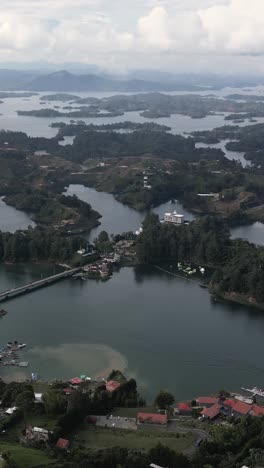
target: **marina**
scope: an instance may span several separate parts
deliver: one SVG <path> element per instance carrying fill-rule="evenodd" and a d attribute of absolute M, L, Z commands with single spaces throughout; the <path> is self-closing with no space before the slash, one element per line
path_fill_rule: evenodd
<path fill-rule="evenodd" d="M 16 341 L 12 342 L 8 342 L 6 346 L 0 350 L 0 363 L 4 366 L 9 366 L 28 367 L 29 362 L 24 361 L 18 361 L 18 353 L 24 349 L 27 345 L 24 343 L 20 343 L 20 344 Z"/>

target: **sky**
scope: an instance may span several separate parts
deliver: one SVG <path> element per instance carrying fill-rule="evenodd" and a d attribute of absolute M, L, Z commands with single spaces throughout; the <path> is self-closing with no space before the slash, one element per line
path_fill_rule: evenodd
<path fill-rule="evenodd" d="M 86 64 L 94 64 L 105 70 L 123 72 L 133 69 L 154 69 L 178 72 L 189 71 L 200 72 L 249 73 L 256 74 L 264 72 L 264 0 L 1 0 L 0 23 L 0 61 L 5 62 L 32 62 L 47 61 L 53 63 L 78 62 Z"/>

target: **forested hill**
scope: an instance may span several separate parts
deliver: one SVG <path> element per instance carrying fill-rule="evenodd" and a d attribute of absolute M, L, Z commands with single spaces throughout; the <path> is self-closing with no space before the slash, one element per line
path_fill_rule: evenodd
<path fill-rule="evenodd" d="M 158 126 L 157 130 L 150 131 L 146 130 L 144 124 L 142 127 L 136 126 L 137 130 L 130 133 L 118 133 L 114 131 L 101 132 L 93 130 L 84 130 L 76 136 L 72 145 L 60 146 L 58 140 L 63 138 L 59 136 L 54 138 L 34 137 L 29 137 L 25 132 L 0 131 L 0 146 L 8 144 L 5 149 L 10 147 L 33 152 L 39 150 L 45 150 L 54 155 L 76 162 L 80 163 L 88 159 L 95 158 L 121 157 L 132 156 L 141 156 L 145 155 L 163 158 L 191 161 L 198 161 L 202 159 L 224 159 L 224 154 L 221 150 L 208 148 L 200 149 L 196 149 L 194 139 L 190 137 L 186 138 L 180 135 L 175 135 L 161 131 Z"/>
<path fill-rule="evenodd" d="M 158 131 L 153 131 L 149 132 L 143 131 L 138 131 L 130 133 L 104 132 L 86 131 L 76 136 L 73 145 L 69 145 L 63 149 L 64 157 L 76 162 L 81 162 L 91 158 L 99 157 L 99 158 L 149 155 L 164 158 L 191 161 L 196 161 L 209 158 L 220 159 L 224 157 L 224 153 L 220 150 L 210 149 L 195 149 L 195 145 L 193 139 Z"/>
<path fill-rule="evenodd" d="M 211 279 L 211 288 L 214 293 L 233 299 L 240 299 L 253 304 L 264 304 L 264 248 L 240 239 L 231 241 L 229 232 L 223 221 L 216 217 L 205 217 L 201 220 L 177 227 L 170 224 L 161 224 L 157 215 L 151 214 L 144 221 L 142 234 L 138 237 L 136 246 L 137 254 L 141 261 L 149 263 L 164 262 L 190 262 L 197 265 L 203 264 L 211 268 L 214 272 Z"/>

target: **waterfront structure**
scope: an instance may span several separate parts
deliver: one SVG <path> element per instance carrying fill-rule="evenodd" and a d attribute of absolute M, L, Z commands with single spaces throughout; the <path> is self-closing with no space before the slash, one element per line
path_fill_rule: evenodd
<path fill-rule="evenodd" d="M 195 399 L 198 406 L 205 407 L 210 407 L 219 402 L 219 398 L 215 397 L 199 397 Z"/>
<path fill-rule="evenodd" d="M 201 413 L 202 416 L 206 419 L 212 420 L 216 418 L 216 417 L 220 415 L 221 409 L 221 405 L 217 403 L 213 405 L 213 406 L 205 408 Z"/>
<path fill-rule="evenodd" d="M 192 414 L 192 410 L 191 406 L 186 403 L 182 402 L 177 405 L 178 413 L 181 415 L 190 415 Z"/>
<path fill-rule="evenodd" d="M 171 223 L 178 225 L 180 225 L 184 223 L 184 215 L 180 214 L 179 214 L 175 211 L 171 213 L 165 213 L 164 216 L 164 222 Z"/>

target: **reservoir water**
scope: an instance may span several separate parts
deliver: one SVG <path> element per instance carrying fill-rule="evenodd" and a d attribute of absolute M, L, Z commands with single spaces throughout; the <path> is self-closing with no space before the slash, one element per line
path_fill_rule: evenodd
<path fill-rule="evenodd" d="M 119 368 L 138 379 L 142 392 L 150 402 L 160 388 L 168 388 L 180 399 L 215 392 L 222 388 L 237 390 L 242 386 L 264 386 L 263 344 L 264 314 L 252 308 L 224 303 L 217 303 L 212 300 L 207 290 L 199 287 L 200 277 L 191 283 L 164 273 L 152 267 L 123 268 L 107 282 L 66 280 L 28 295 L 20 297 L 4 304 L 9 314 L 0 320 L 0 346 L 13 339 L 28 343 L 28 348 L 21 359 L 29 361 L 30 365 L 27 369 L 0 367 L 0 375 L 5 379 L 29 377 L 31 372 L 37 372 L 40 378 L 69 378 L 83 373 L 93 376 L 107 376 L 112 368 Z M 70 186 L 67 193 L 74 193 L 90 203 L 103 214 L 102 225 L 91 233 L 94 238 L 102 228 L 110 233 L 139 228 L 145 213 L 139 213 L 117 202 L 112 196 L 79 186 Z M 52 266 L 38 265 L 0 265 L 0 282 L 2 291 L 32 281 L 52 273 Z M 155 211 L 162 215 L 169 208 L 184 211 L 178 202 L 159 207 Z M 191 213 L 185 212 L 187 218 Z"/>
<path fill-rule="evenodd" d="M 29 361 L 30 367 L 25 369 L 1 367 L 0 371 L 3 378 L 22 378 L 36 371 L 41 378 L 69 378 L 83 373 L 94 376 L 107 376 L 111 369 L 118 368 L 137 378 L 143 393 L 150 401 L 161 387 L 170 389 L 178 399 L 190 398 L 224 389 L 239 390 L 241 386 L 259 385 L 264 386 L 263 346 L 264 314 L 246 307 L 213 302 L 206 290 L 199 287 L 198 282 L 190 283 L 149 267 L 124 268 L 106 283 L 68 280 L 11 301 L 5 305 L 9 313 L 0 321 L 0 345 L 15 339 L 28 343 L 28 348 L 21 359 Z M 0 281 L 3 289 L 41 276 L 44 266 L 0 266 Z"/>
<path fill-rule="evenodd" d="M 264 386 L 263 344 L 264 324 L 264 313 L 248 307 L 212 301 L 208 291 L 199 287 L 200 277 L 191 283 L 174 277 L 154 268 L 141 266 L 136 268 L 123 268 L 106 283 L 91 281 L 76 281 L 69 279 L 5 303 L 8 315 L 0 319 L 0 347 L 10 340 L 17 340 L 28 343 L 28 348 L 21 356 L 21 360 L 30 361 L 27 369 L 0 366 L 0 376 L 7 379 L 29 377 L 32 372 L 37 372 L 40 378 L 70 378 L 84 373 L 93 376 L 106 376 L 114 368 L 118 368 L 137 378 L 142 392 L 150 402 L 161 387 L 172 391 L 177 399 L 190 398 L 222 389 L 239 390 L 241 386 Z M 110 233 L 139 229 L 146 213 L 140 213 L 117 202 L 113 196 L 75 185 L 68 188 L 69 195 L 75 193 L 103 215 L 100 226 L 91 232 L 89 238 L 93 240 L 103 228 Z M 49 124 L 57 119 L 43 119 L 16 116 L 16 109 L 38 109 L 39 95 L 26 101 L 19 99 L 6 99 L 0 108 L 0 128 L 24 131 L 33 136 L 53 137 L 57 129 L 50 129 Z M 53 265 L 0 265 L 0 289 L 4 290 L 30 282 L 53 273 Z M 181 116 L 174 116 L 170 119 L 159 119 L 158 123 L 168 123 L 175 133 L 203 129 L 209 129 L 224 124 L 223 116 L 210 116 L 205 119 L 193 119 Z M 14 231 L 32 223 L 28 216 L 6 205 L 0 201 L 0 229 Z M 264 244 L 263 224 L 257 223 L 251 226 L 243 226 L 232 230 L 232 236 L 247 238 L 251 241 Z M 163 205 L 153 210 L 161 216 L 167 211 L 177 210 L 191 220 L 193 216 L 185 210 L 179 202 Z M 139 119 L 138 113 L 129 113 L 121 118 L 109 119 L 97 118 L 98 123 Z"/>
<path fill-rule="evenodd" d="M 17 210 L 13 207 L 8 205 L 0 198 L 0 230 L 4 232 L 6 231 L 10 232 L 14 232 L 19 229 L 27 229 L 28 226 L 34 226 L 35 224 L 27 214 L 21 211 Z"/>

